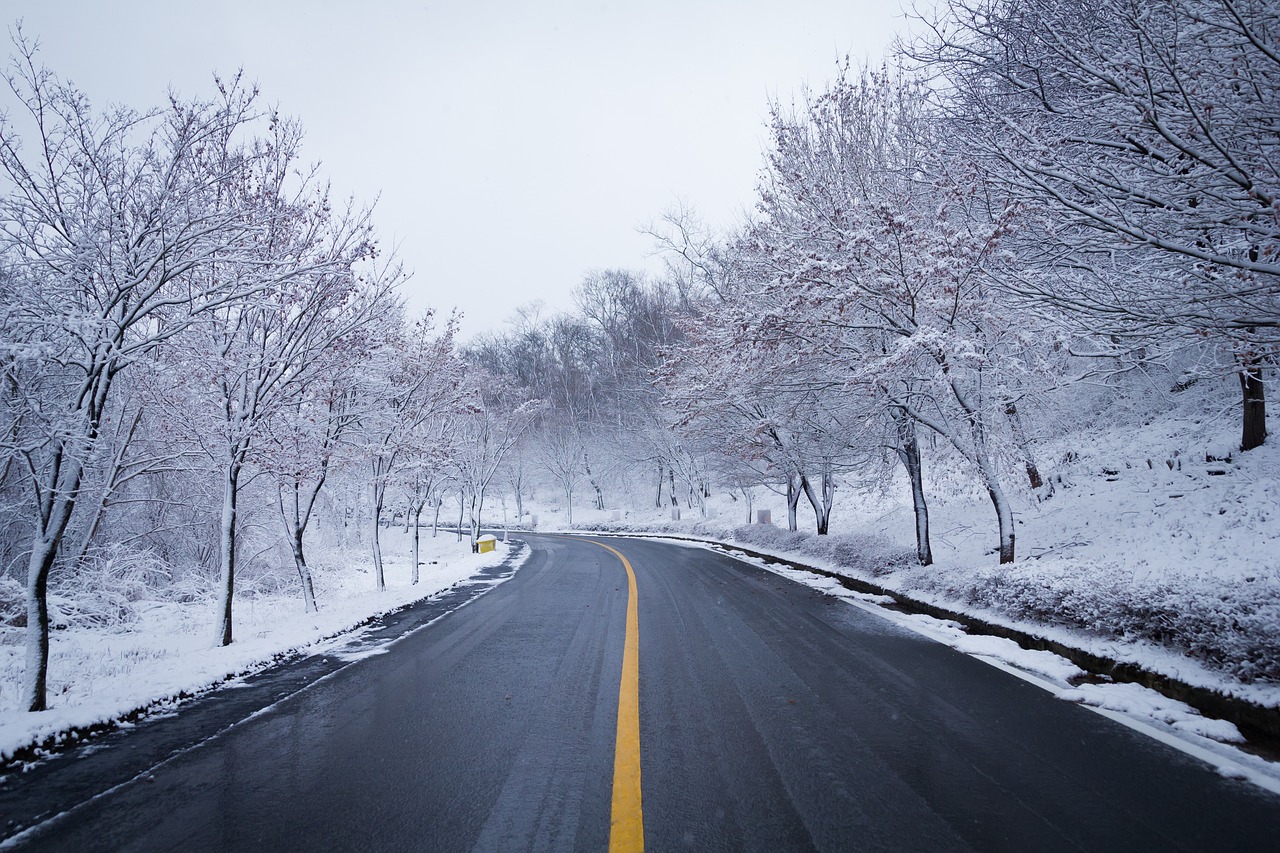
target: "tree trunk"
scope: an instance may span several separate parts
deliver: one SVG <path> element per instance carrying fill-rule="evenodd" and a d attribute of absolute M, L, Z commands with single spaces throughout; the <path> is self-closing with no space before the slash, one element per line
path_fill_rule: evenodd
<path fill-rule="evenodd" d="M 802 475 L 800 479 L 801 492 L 808 500 L 815 514 L 816 528 L 819 535 L 825 532 L 822 528 L 822 523 L 821 512 L 811 484 L 807 476 Z"/>
<path fill-rule="evenodd" d="M 566 484 L 565 492 L 567 513 L 567 525 L 571 528 L 573 523 L 572 510 L 572 489 Z"/>
<path fill-rule="evenodd" d="M 669 490 L 670 504 L 673 508 L 679 506 L 678 500 L 676 496 L 676 485 L 673 468 L 669 468 L 668 471 L 670 487 Z"/>
<path fill-rule="evenodd" d="M 787 486 L 788 528 L 790 532 L 796 532 L 798 528 L 797 521 L 797 510 L 802 491 L 801 487 L 802 475 L 794 472 L 788 475 Z"/>
<path fill-rule="evenodd" d="M 471 497 L 470 528 L 471 547 L 473 552 L 478 552 L 478 541 L 483 503 L 483 490 L 476 490 Z"/>
<path fill-rule="evenodd" d="M 822 495 L 820 500 L 808 478 L 802 475 L 800 481 L 804 493 L 807 497 L 815 513 L 817 535 L 828 535 L 829 520 L 834 494 L 834 480 L 829 470 L 824 469 L 822 476 Z"/>
<path fill-rule="evenodd" d="M 54 564 L 76 504 L 83 478 L 84 466 L 78 459 L 67 454 L 67 444 L 59 442 L 54 448 L 47 471 L 36 485 L 40 498 L 37 521 L 28 564 L 26 669 L 24 675 L 28 710 L 33 712 L 47 710 L 47 684 L 49 653 L 49 624 L 47 590 L 49 575 Z M 104 381 L 94 394 L 92 403 L 88 408 L 88 427 L 83 436 L 87 447 L 92 447 L 97 438 L 100 415 L 109 381 Z"/>
<path fill-rule="evenodd" d="M 443 497 L 438 495 L 434 503 L 433 527 L 432 538 L 436 538 L 438 533 L 439 517 L 443 501 Z"/>
<path fill-rule="evenodd" d="M 1039 489 L 1043 486 L 1043 481 L 1037 465 L 1031 452 L 1030 443 L 1026 435 L 1022 421 L 1016 405 L 1013 401 L 1007 401 L 1005 409 L 1005 413 L 1008 418 L 1014 438 L 1023 462 L 1028 477 L 1030 488 L 1034 490 Z"/>
<path fill-rule="evenodd" d="M 923 488 L 922 461 L 919 444 L 914 422 L 910 417 L 903 413 L 894 415 L 897 422 L 899 440 L 897 450 L 898 455 L 908 475 L 913 499 L 917 545 L 917 556 L 922 567 L 932 564 L 932 558 L 929 531 L 928 509 Z"/>
<path fill-rule="evenodd" d="M 463 536 L 463 528 L 465 516 L 466 502 L 465 492 L 459 491 L 459 516 L 456 533 L 456 541 L 461 543 Z"/>
<path fill-rule="evenodd" d="M 83 474 L 83 466 L 77 461 L 66 456 L 64 446 L 59 446 L 51 458 L 49 472 L 41 485 L 42 497 L 39 508 L 38 526 L 33 539 L 28 568 L 25 689 L 29 712 L 47 710 L 47 681 L 49 654 L 49 622 L 47 592 L 48 580 L 76 502 Z"/>
<path fill-rule="evenodd" d="M 386 589 L 384 569 L 380 540 L 380 520 L 386 488 L 375 481 L 373 485 L 373 492 L 371 544 L 375 573 L 375 583 L 377 592 L 382 592 Z"/>
<path fill-rule="evenodd" d="M 662 502 L 662 497 L 664 486 L 665 467 L 660 459 L 657 468 L 658 472 L 656 502 L 656 508 L 661 509 L 663 505 Z"/>
<path fill-rule="evenodd" d="M 324 482 L 327 466 L 311 490 L 305 503 L 301 493 L 302 486 L 296 476 L 290 484 L 292 495 L 292 507 L 287 507 L 283 490 L 278 491 L 281 519 L 289 538 L 292 554 L 299 577 L 303 595 L 305 612 L 318 612 L 311 572 L 305 560 L 304 545 L 304 537 L 315 501 Z"/>
<path fill-rule="evenodd" d="M 832 471 L 828 468 L 823 472 L 822 483 L 823 517 L 821 533 L 825 535 L 828 531 L 830 516 L 834 506 L 834 499 L 836 487 L 836 482 Z"/>
<path fill-rule="evenodd" d="M 998 475 L 983 443 L 980 426 L 974 428 L 979 437 L 975 442 L 975 463 L 997 514 L 999 533 L 999 562 L 1003 564 L 1015 562 L 1015 541 L 1014 522 L 1011 508 L 1000 484 Z"/>
<path fill-rule="evenodd" d="M 1000 536 L 999 557 L 1000 564 L 1013 563 L 1015 558 L 1015 533 L 1013 528 L 1014 524 L 1010 507 L 998 483 L 993 483 L 988 488 L 988 492 L 998 516 Z"/>
<path fill-rule="evenodd" d="M 584 472 L 586 473 L 589 483 L 595 491 L 595 509 L 603 511 L 605 507 L 602 490 L 591 470 L 588 458 L 584 451 L 583 458 Z"/>
<path fill-rule="evenodd" d="M 420 525 L 420 517 L 423 506 L 423 503 L 417 503 L 413 513 L 413 518 L 412 533 L 413 533 L 412 544 L 411 584 L 416 585 L 419 581 L 419 559 L 420 549 L 419 545 Z"/>
<path fill-rule="evenodd" d="M 303 541 L 304 530 L 296 528 L 291 545 L 296 568 L 299 574 L 303 595 L 305 612 L 318 612 L 318 606 L 316 601 L 312 576 L 309 567 L 305 561 L 303 546 Z"/>
<path fill-rule="evenodd" d="M 955 399 L 967 416 L 969 433 L 972 441 L 971 459 L 978 469 L 982 483 L 987 490 L 997 514 L 1000 540 L 999 545 L 999 562 L 1003 564 L 1015 562 L 1015 534 L 1011 508 L 1000 484 L 998 474 L 990 457 L 986 440 L 987 432 L 983 414 L 979 407 L 963 389 L 953 381 L 950 385 Z M 964 449 L 956 440 L 956 436 L 948 434 L 949 440 L 964 454 Z"/>
<path fill-rule="evenodd" d="M 49 622 L 47 592 L 48 578 L 57 553 L 57 539 L 46 534 L 36 539 L 29 559 L 27 605 L 25 691 L 28 710 L 33 712 L 47 710 L 47 681 L 49 650 Z"/>
<path fill-rule="evenodd" d="M 1243 367 L 1239 374 L 1239 379 L 1243 400 L 1243 424 L 1241 450 L 1246 451 L 1261 446 L 1265 441 L 1267 434 L 1265 407 L 1265 392 L 1262 373 L 1263 369 L 1257 358 L 1251 358 Z"/>
<path fill-rule="evenodd" d="M 221 521 L 219 551 L 220 577 L 220 595 L 218 613 L 219 623 L 215 641 L 221 646 L 231 645 L 233 638 L 232 614 L 235 582 L 238 482 L 243 463 L 239 454 L 234 451 L 225 471 L 223 505 Z"/>

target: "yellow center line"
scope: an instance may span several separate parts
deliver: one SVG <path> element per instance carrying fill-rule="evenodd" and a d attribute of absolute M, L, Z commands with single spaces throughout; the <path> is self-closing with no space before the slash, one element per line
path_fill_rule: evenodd
<path fill-rule="evenodd" d="M 636 578 L 631 565 L 625 556 L 614 548 L 593 540 L 585 540 L 611 551 L 622 563 L 628 575 L 628 593 L 625 640 L 620 685 L 615 754 L 609 853 L 642 853 L 644 846 L 641 791 L 639 712 L 638 615 Z"/>

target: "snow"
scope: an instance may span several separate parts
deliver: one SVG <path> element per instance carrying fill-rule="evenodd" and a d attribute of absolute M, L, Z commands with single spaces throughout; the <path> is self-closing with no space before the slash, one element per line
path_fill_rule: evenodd
<path fill-rule="evenodd" d="M 238 679 L 292 653 L 329 654 L 352 662 L 387 652 L 382 646 L 362 646 L 363 622 L 451 588 L 486 568 L 500 564 L 512 550 L 500 541 L 493 552 L 473 555 L 467 538 L 458 543 L 452 533 L 432 538 L 427 530 L 421 541 L 421 582 L 410 585 L 409 536 L 392 528 L 383 534 L 387 591 L 376 593 L 366 552 L 315 554 L 312 558 L 320 612 L 304 613 L 300 591 L 286 590 L 272 594 L 239 594 L 234 611 L 235 642 L 224 648 L 213 644 L 216 617 L 213 600 L 190 603 L 149 601 L 137 602 L 137 619 L 127 631 L 72 628 L 51 632 L 49 710 L 33 714 L 22 710 L 20 698 L 24 661 L 23 630 L 9 627 L 0 634 L 0 759 L 53 736 L 115 720 L 143 707 L 157 713 L 176 710 L 182 698 L 216 686 L 235 687 Z"/>
<path fill-rule="evenodd" d="M 1189 710 L 1185 704 L 1170 699 L 1157 692 L 1135 684 L 1084 684 L 1074 689 L 1059 692 L 1059 698 L 1094 707 L 1109 709 L 1134 716 L 1143 716 L 1166 724 L 1177 730 L 1228 743 L 1243 743 L 1244 739 L 1237 728 L 1229 722 L 1205 718 Z"/>

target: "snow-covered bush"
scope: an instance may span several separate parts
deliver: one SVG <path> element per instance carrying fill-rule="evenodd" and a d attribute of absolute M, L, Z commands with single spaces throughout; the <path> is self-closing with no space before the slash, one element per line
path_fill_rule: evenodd
<path fill-rule="evenodd" d="M 713 518 L 704 520 L 697 517 L 696 511 L 690 511 L 696 520 L 670 520 L 606 521 L 581 522 L 575 523 L 574 529 L 581 530 L 620 533 L 670 534 L 674 536 L 691 536 L 718 539 L 729 539 L 732 533 L 732 525 Z"/>
<path fill-rule="evenodd" d="M 975 574 L 941 575 L 922 585 L 940 594 L 1018 619 L 1080 629 L 1107 638 L 1146 641 L 1163 645 L 1197 659 L 1244 682 L 1280 682 L 1280 583 L 1273 578 L 1228 585 L 1210 578 L 1176 576 L 1151 583 L 1123 579 L 1119 573 L 1076 566 L 1059 573 L 1040 570 L 1001 572 L 986 570 Z"/>
<path fill-rule="evenodd" d="M 125 630 L 139 619 L 139 602 L 160 598 L 159 591 L 168 586 L 173 577 L 169 566 L 149 551 L 137 551 L 121 546 L 113 546 L 96 553 L 91 553 L 73 567 L 56 571 L 51 578 L 49 600 L 51 629 L 86 627 L 111 630 Z"/>
<path fill-rule="evenodd" d="M 17 580 L 0 574 L 0 626 L 17 627 L 25 625 L 26 612 L 25 605 L 25 588 Z"/>
<path fill-rule="evenodd" d="M 770 525 L 744 525 L 733 530 L 734 541 L 772 551 L 782 551 L 827 560 L 841 567 L 852 569 L 865 575 L 882 576 L 915 563 L 914 550 L 903 547 L 878 536 L 856 533 L 819 536 L 790 531 Z"/>

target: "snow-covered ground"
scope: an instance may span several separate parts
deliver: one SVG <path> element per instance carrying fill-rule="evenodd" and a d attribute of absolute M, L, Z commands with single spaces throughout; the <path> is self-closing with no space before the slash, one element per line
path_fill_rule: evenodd
<path fill-rule="evenodd" d="M 298 590 L 239 595 L 234 608 L 235 642 L 226 647 L 214 646 L 215 614 L 212 600 L 193 603 L 144 599 L 129 603 L 134 610 L 128 629 L 97 629 L 76 625 L 51 632 L 49 710 L 35 714 L 21 709 L 20 697 L 25 654 L 22 628 L 0 627 L 0 759 L 12 756 L 15 750 L 44 741 L 49 736 L 119 718 L 135 710 L 167 702 L 257 670 L 288 653 L 318 649 L 330 638 L 352 630 L 371 618 L 440 592 L 507 558 L 511 547 L 500 541 L 493 553 L 472 555 L 468 541 L 443 532 L 434 540 L 426 530 L 421 542 L 419 584 L 411 585 L 409 538 L 401 529 L 384 532 L 386 591 L 377 593 L 367 551 L 316 553 L 311 558 L 320 612 L 305 614 Z"/>

